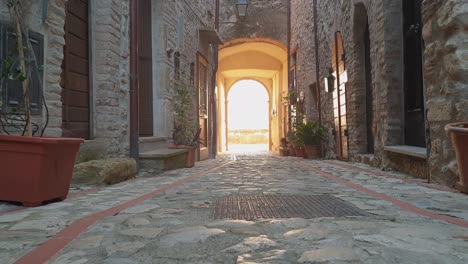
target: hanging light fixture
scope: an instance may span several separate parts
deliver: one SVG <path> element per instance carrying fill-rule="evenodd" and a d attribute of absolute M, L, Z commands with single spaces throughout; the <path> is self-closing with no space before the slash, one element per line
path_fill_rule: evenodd
<path fill-rule="evenodd" d="M 248 4 L 248 0 L 238 0 L 238 4 L 237 2 L 236 6 L 239 18 L 245 18 L 247 15 Z"/>

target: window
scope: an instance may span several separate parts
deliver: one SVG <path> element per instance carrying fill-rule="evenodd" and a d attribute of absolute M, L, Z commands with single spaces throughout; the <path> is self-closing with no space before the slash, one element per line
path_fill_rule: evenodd
<path fill-rule="evenodd" d="M 31 53 L 25 50 L 25 58 L 27 66 L 31 71 L 29 74 L 30 79 L 29 88 L 31 111 L 34 114 L 39 114 L 41 109 L 42 96 L 41 81 L 39 75 L 43 75 L 43 38 L 41 34 L 30 32 L 29 35 L 29 39 L 37 61 L 37 64 L 39 68 L 35 67 L 35 62 Z M 14 111 L 21 106 L 23 100 L 22 91 L 22 85 L 21 81 L 4 78 L 1 85 L 1 102 L 2 110 L 9 111 Z M 0 22 L 0 61 L 2 61 L 9 56 L 13 58 L 17 58 L 17 47 L 16 32 L 14 28 L 10 23 Z M 15 62 L 15 67 L 19 67 L 19 63 Z M 3 72 L 3 62 L 0 66 Z"/>

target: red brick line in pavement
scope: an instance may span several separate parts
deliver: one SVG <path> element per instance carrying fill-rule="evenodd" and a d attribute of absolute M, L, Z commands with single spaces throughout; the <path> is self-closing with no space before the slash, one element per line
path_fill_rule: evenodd
<path fill-rule="evenodd" d="M 374 170 L 362 168 L 356 166 L 348 165 L 330 161 L 322 160 L 323 162 L 344 168 L 350 169 L 355 171 L 369 173 L 375 176 L 379 176 L 387 178 L 397 179 L 402 181 L 404 182 L 416 184 L 425 187 L 437 190 L 455 193 L 460 193 L 460 192 L 454 189 L 448 187 L 435 184 L 425 183 L 417 180 L 400 178 L 391 174 Z"/>
<path fill-rule="evenodd" d="M 304 162 L 300 163 L 313 171 L 321 176 L 329 179 L 346 186 L 362 192 L 381 200 L 389 202 L 399 207 L 403 210 L 411 212 L 431 219 L 438 220 L 463 227 L 468 228 L 468 221 L 448 216 L 436 214 L 424 209 L 422 209 L 406 202 L 399 200 L 378 192 L 370 190 L 360 185 L 356 184 L 344 179 L 322 170 Z"/>
<path fill-rule="evenodd" d="M 203 176 L 205 174 L 215 171 L 234 162 L 235 161 L 231 161 L 214 168 L 202 171 L 168 185 L 162 188 L 158 189 L 134 199 L 120 204 L 105 210 L 82 218 L 77 220 L 52 237 L 44 243 L 30 251 L 15 262 L 17 264 L 30 264 L 45 263 L 51 259 L 82 233 L 99 220 L 113 215 L 136 205 L 157 195 L 159 195 L 171 189 L 178 187 Z"/>

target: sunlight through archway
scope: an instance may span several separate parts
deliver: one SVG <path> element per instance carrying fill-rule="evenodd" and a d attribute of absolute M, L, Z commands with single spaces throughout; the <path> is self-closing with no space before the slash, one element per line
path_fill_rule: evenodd
<path fill-rule="evenodd" d="M 228 94 L 228 122 L 229 152 L 260 152 L 269 150 L 269 96 L 267 90 L 260 82 L 252 80 L 244 80 L 238 82 L 233 85 Z"/>

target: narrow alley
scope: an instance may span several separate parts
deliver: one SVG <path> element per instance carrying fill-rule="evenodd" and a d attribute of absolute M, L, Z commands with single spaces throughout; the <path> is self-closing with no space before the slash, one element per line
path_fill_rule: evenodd
<path fill-rule="evenodd" d="M 384 172 L 363 165 L 332 161 L 310 161 L 296 158 L 254 154 L 246 155 L 223 155 L 217 159 L 201 162 L 194 168 L 167 172 L 157 177 L 147 177 L 75 196 L 63 202 L 7 213 L 0 212 L 1 238 L 0 263 L 41 263 L 151 263 L 422 263 L 466 263 L 468 259 L 468 199 L 465 195 L 436 188 L 398 173 Z M 308 198 L 316 199 L 318 203 L 301 203 L 297 199 Z M 248 197 L 260 200 L 256 207 Z M 305 218 L 294 214 L 305 213 Z"/>
<path fill-rule="evenodd" d="M 359 264 L 468 264 L 468 0 L 1 0 L 0 5 L 0 264 L 285 264 L 293 263 Z"/>

